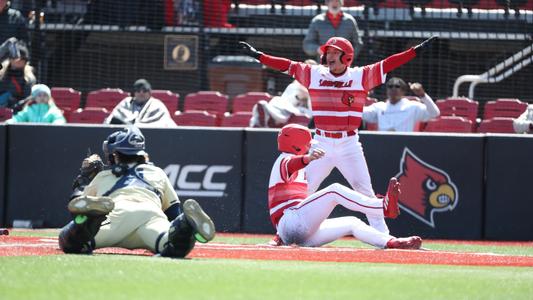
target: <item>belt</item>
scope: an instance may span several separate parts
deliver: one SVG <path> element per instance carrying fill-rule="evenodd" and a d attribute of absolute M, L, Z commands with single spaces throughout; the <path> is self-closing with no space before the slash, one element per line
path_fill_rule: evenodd
<path fill-rule="evenodd" d="M 324 137 L 333 138 L 337 138 L 335 139 L 342 138 L 356 135 L 357 133 L 357 131 L 356 130 L 348 131 L 337 131 L 333 132 L 320 130 L 321 129 L 316 129 L 316 134 L 317 134 Z"/>

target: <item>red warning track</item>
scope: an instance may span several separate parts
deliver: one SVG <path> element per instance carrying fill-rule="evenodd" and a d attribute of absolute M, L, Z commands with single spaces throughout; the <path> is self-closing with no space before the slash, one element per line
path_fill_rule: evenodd
<path fill-rule="evenodd" d="M 499 266 L 520 266 L 533 267 L 533 256 L 514 256 L 485 253 L 457 252 L 431 251 L 389 250 L 361 249 L 341 247 L 331 247 L 311 248 L 282 246 L 284 247 L 274 247 L 263 245 L 238 245 L 214 243 L 198 244 L 188 257 L 193 258 L 244 259 L 269 260 L 287 260 L 337 262 L 395 263 L 402 264 L 423 264 L 456 265 Z M 58 247 L 56 238 L 21 237 L 11 236 L 0 236 L 0 256 L 16 256 L 55 255 L 62 254 Z M 96 253 L 104 254 L 151 255 L 147 250 L 128 250 L 116 248 L 97 249 Z"/>

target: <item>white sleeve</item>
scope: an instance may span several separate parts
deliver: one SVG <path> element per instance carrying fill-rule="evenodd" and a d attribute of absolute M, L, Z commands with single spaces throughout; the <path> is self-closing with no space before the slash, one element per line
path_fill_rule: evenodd
<path fill-rule="evenodd" d="M 363 107 L 363 112 L 362 119 L 366 122 L 373 123 L 377 123 L 378 121 L 377 117 L 378 113 L 377 107 L 376 104 L 371 104 L 373 105 Z"/>
<path fill-rule="evenodd" d="M 422 105 L 417 106 L 418 109 L 416 115 L 416 121 L 421 121 L 425 122 L 437 117 L 440 115 L 440 110 L 432 99 L 428 94 L 425 94 L 421 99 Z"/>

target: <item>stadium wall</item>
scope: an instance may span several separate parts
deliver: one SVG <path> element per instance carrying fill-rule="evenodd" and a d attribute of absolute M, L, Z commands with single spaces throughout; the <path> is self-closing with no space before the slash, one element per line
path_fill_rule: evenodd
<path fill-rule="evenodd" d="M 528 205 L 532 198 L 527 191 L 533 161 L 527 157 L 533 152 L 533 137 L 473 134 L 457 135 L 419 133 L 409 134 L 362 132 L 360 138 L 364 148 L 375 191 L 383 194 L 390 176 L 399 176 L 406 199 L 401 199 L 402 213 L 398 219 L 388 221 L 392 233 L 396 235 L 418 234 L 428 238 L 467 239 L 533 240 L 533 219 L 528 218 Z M 219 231 L 261 233 L 274 233 L 268 216 L 267 201 L 268 179 L 272 164 L 277 156 L 276 131 L 265 129 L 143 129 L 147 139 L 147 149 L 153 162 L 165 170 L 182 200 L 196 198 L 213 218 Z M 66 207 L 70 191 L 70 186 L 87 152 L 101 153 L 101 141 L 120 126 L 35 126 L 21 125 L 0 126 L 0 141 L 7 151 L 0 150 L 0 172 L 7 172 L 1 177 L 6 181 L 5 200 L 2 225 L 11 226 L 14 220 L 31 220 L 46 227 L 60 227 L 70 220 Z M 335 170 L 322 186 L 337 182 L 348 185 L 340 174 Z M 343 209 L 335 209 L 333 218 L 351 213 Z M 6 164 L 2 165 L 6 153 L 10 154 Z"/>
<path fill-rule="evenodd" d="M 6 212 L 5 208 L 5 183 L 7 179 L 5 172 L 6 170 L 6 150 L 7 146 L 6 139 L 6 125 L 0 125 L 0 210 L 0 226 L 4 224 L 5 212 Z"/>

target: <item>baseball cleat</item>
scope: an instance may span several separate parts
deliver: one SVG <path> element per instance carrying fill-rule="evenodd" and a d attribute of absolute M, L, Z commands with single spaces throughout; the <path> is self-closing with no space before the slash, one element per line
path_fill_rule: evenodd
<path fill-rule="evenodd" d="M 390 239 L 387 243 L 386 248 L 391 249 L 413 249 L 417 250 L 421 248 L 422 243 L 422 239 L 418 236 L 410 236 L 412 237 L 402 238 L 394 238 Z"/>
<path fill-rule="evenodd" d="M 206 243 L 214 238 L 215 234 L 215 226 L 213 222 L 209 216 L 205 213 L 201 207 L 198 202 L 192 199 L 187 199 L 183 204 L 183 212 L 187 220 L 194 229 L 195 233 L 194 235 L 197 241 L 202 243 Z"/>
<path fill-rule="evenodd" d="M 395 219 L 400 213 L 398 202 L 400 194 L 400 184 L 395 177 L 392 177 L 389 182 L 386 194 L 383 200 L 384 214 L 385 217 Z"/>
<path fill-rule="evenodd" d="M 80 196 L 70 201 L 68 205 L 68 210 L 73 214 L 79 215 L 98 216 L 106 215 L 112 211 L 114 207 L 114 203 L 110 197 L 106 197 L 102 196 L 101 197 L 91 196 Z"/>
<path fill-rule="evenodd" d="M 269 246 L 282 246 L 285 244 L 277 233 L 268 243 Z"/>

